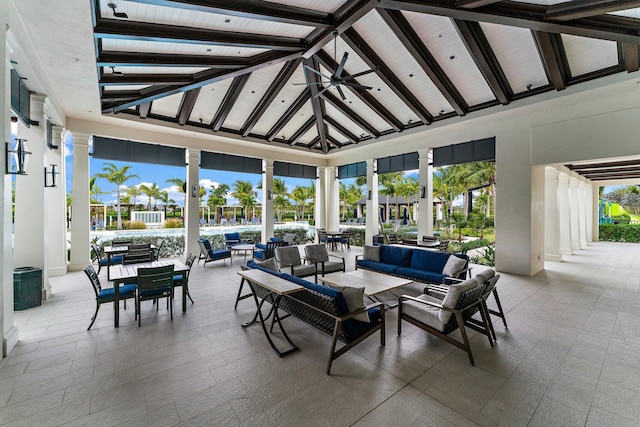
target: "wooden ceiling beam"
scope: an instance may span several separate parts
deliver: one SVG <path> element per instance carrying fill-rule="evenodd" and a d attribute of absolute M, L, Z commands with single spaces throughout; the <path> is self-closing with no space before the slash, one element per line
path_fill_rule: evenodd
<path fill-rule="evenodd" d="M 101 98 L 103 102 L 123 102 L 133 100 L 140 98 L 141 94 L 141 90 L 112 90 L 106 91 L 106 90 L 102 92 Z"/>
<path fill-rule="evenodd" d="M 532 33 L 546 73 L 549 80 L 556 90 L 560 91 L 566 89 L 566 83 L 569 79 L 562 58 L 564 51 L 560 35 L 537 31 L 532 31 Z"/>
<path fill-rule="evenodd" d="M 611 162 L 596 163 L 580 164 L 567 164 L 566 167 L 574 171 L 593 169 L 615 168 L 617 167 L 634 166 L 640 168 L 640 159 L 636 159 L 632 160 L 621 161 Z"/>
<path fill-rule="evenodd" d="M 501 66 L 481 28 L 479 23 L 452 19 L 452 22 L 474 62 L 475 62 L 487 83 L 500 103 L 504 105 L 508 104 L 513 96 L 513 91 L 503 71 Z"/>
<path fill-rule="evenodd" d="M 282 68 L 245 122 L 242 127 L 240 132 L 243 136 L 247 136 L 269 107 L 299 66 L 302 60 L 301 57 L 286 63 Z"/>
<path fill-rule="evenodd" d="M 456 0 L 455 5 L 455 6 L 459 8 L 472 9 L 488 5 L 494 3 L 496 3 L 503 0 Z"/>
<path fill-rule="evenodd" d="M 343 144 L 341 143 L 331 135 L 329 135 L 327 136 L 328 142 L 329 142 L 335 146 L 337 148 L 341 148 Z"/>
<path fill-rule="evenodd" d="M 341 134 L 347 138 L 350 142 L 354 144 L 358 144 L 359 138 L 334 119 L 328 116 L 324 117 L 324 122 L 332 127 Z"/>
<path fill-rule="evenodd" d="M 337 97 L 329 91 L 326 91 L 320 95 L 322 97 L 332 104 L 332 106 L 339 110 L 343 114 L 372 136 L 376 138 L 380 137 L 380 132 L 349 107 Z"/>
<path fill-rule="evenodd" d="M 387 9 L 401 10 L 445 16 L 466 21 L 484 22 L 530 29 L 537 31 L 562 34 L 569 34 L 586 37 L 636 44 L 640 44 L 640 34 L 637 27 L 637 19 L 620 16 L 607 15 L 585 18 L 565 22 L 545 20 L 548 6 L 516 2 L 507 0 L 475 9 L 468 9 L 456 8 L 454 1 L 432 0 L 380 0 L 378 6 Z"/>
<path fill-rule="evenodd" d="M 288 141 L 289 145 L 293 146 L 294 145 L 298 142 L 301 137 L 308 132 L 315 123 L 316 121 L 315 117 L 310 117 L 291 137 Z"/>
<path fill-rule="evenodd" d="M 230 16 L 268 21 L 315 27 L 327 27 L 333 25 L 333 20 L 331 14 L 310 9 L 262 1 L 258 2 L 254 0 L 128 0 L 132 2 L 190 10 L 200 12 L 219 14 Z"/>
<path fill-rule="evenodd" d="M 345 41 L 364 62 L 370 67 L 376 70 L 376 73 L 385 83 L 418 117 L 423 123 L 428 124 L 432 122 L 433 118 L 426 109 L 384 62 L 375 52 L 353 28 L 349 28 L 341 36 Z"/>
<path fill-rule="evenodd" d="M 632 9 L 640 7 L 640 1 L 636 0 L 575 0 L 566 2 L 550 5 L 545 15 L 545 19 L 550 20 L 565 21 L 601 15 L 612 12 L 623 10 Z"/>
<path fill-rule="evenodd" d="M 211 123 L 211 127 L 213 131 L 219 131 L 227 117 L 240 94 L 247 82 L 251 74 L 244 74 L 234 78 L 230 86 Z"/>
<path fill-rule="evenodd" d="M 373 111 L 378 115 L 397 132 L 402 132 L 403 128 L 403 124 L 366 89 L 361 89 L 351 86 L 344 86 L 346 87 Z M 320 63 L 328 70 L 332 73 L 334 73 L 338 66 L 335 60 L 327 53 L 324 50 L 320 50 L 315 56 Z M 345 70 L 342 71 L 342 77 L 346 78 L 351 75 Z M 355 79 L 351 79 L 350 82 L 360 85 L 360 83 Z"/>
<path fill-rule="evenodd" d="M 183 126 L 186 124 L 192 112 L 200 92 L 201 88 L 197 88 L 184 93 L 178 111 L 177 115 L 178 123 Z"/>
<path fill-rule="evenodd" d="M 620 179 L 631 179 L 640 177 L 640 172 L 624 172 L 620 173 L 615 173 L 607 174 L 598 173 L 588 174 L 579 174 L 588 179 L 593 180 L 597 180 Z"/>
<path fill-rule="evenodd" d="M 460 93 L 444 71 L 440 66 L 420 37 L 413 29 L 401 12 L 397 11 L 388 11 L 384 9 L 377 9 L 379 14 L 394 34 L 401 42 L 405 48 L 422 69 L 458 115 L 465 116 L 468 110 L 468 105 Z"/>
<path fill-rule="evenodd" d="M 317 62 L 313 57 L 309 59 L 304 59 L 303 63 L 305 66 L 304 71 L 307 84 L 311 91 L 311 99 L 314 116 L 315 121 L 323 152 L 328 153 L 328 146 L 326 138 L 325 125 L 323 121 L 325 114 L 325 107 L 323 101 L 319 96 L 319 91 L 322 87 L 319 76 L 315 73 L 311 72 L 307 67 L 318 70 L 319 66 Z"/>
<path fill-rule="evenodd" d="M 311 96 L 311 90 L 307 87 L 289 107 L 286 112 L 282 115 L 269 131 L 266 136 L 267 141 L 272 142 L 277 135 L 295 115 L 302 107 L 303 105 L 307 103 Z"/>
<path fill-rule="evenodd" d="M 156 66 L 169 67 L 203 67 L 221 69 L 235 69 L 245 67 L 249 65 L 250 61 L 250 57 L 234 57 L 224 56 L 202 55 L 162 54 L 158 53 L 132 52 L 103 51 L 98 54 L 97 63 L 98 66 L 121 67 L 133 66 L 138 67 L 152 67 Z"/>
<path fill-rule="evenodd" d="M 103 73 L 99 81 L 99 86 L 141 85 L 175 85 L 188 84 L 193 82 L 194 78 L 192 74 L 123 74 Z"/>
<path fill-rule="evenodd" d="M 318 136 L 316 136 L 310 143 L 306 145 L 306 148 L 310 149 L 310 150 L 314 148 L 319 145 L 321 146 L 321 138 Z"/>
<path fill-rule="evenodd" d="M 634 72 L 639 70 L 639 46 L 633 44 L 623 43 L 622 46 L 622 58 L 624 65 L 626 71 L 630 73 Z"/>
<path fill-rule="evenodd" d="M 229 46 L 247 48 L 257 48 L 290 51 L 298 51 L 305 48 L 304 40 L 290 37 L 224 31 L 146 22 L 139 22 L 127 20 L 101 19 L 94 29 L 94 38 L 104 39 L 131 40 L 194 44 Z"/>
<path fill-rule="evenodd" d="M 140 118 L 145 119 L 147 118 L 151 110 L 152 102 L 147 102 L 149 103 L 145 103 L 138 106 L 138 113 Z"/>

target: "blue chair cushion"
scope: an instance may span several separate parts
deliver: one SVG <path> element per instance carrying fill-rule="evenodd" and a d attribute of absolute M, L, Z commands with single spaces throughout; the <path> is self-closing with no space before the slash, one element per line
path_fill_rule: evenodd
<path fill-rule="evenodd" d="M 235 240 L 239 241 L 241 240 L 239 232 L 235 232 L 231 233 L 226 233 L 224 234 L 225 240 Z"/>
<path fill-rule="evenodd" d="M 210 259 L 217 260 L 231 257 L 231 251 L 227 249 L 216 249 L 214 250 L 210 250 L 208 251 Z"/>
<path fill-rule="evenodd" d="M 173 277 L 174 286 L 175 285 L 177 281 L 181 285 L 184 279 L 184 275 L 182 274 L 175 274 Z"/>
<path fill-rule="evenodd" d="M 367 260 L 362 259 L 357 261 L 357 266 L 368 269 L 378 271 L 382 273 L 394 274 L 399 266 L 375 261 Z"/>
<path fill-rule="evenodd" d="M 255 247 L 262 250 L 266 249 L 266 244 L 261 243 L 257 243 L 256 242 Z"/>
<path fill-rule="evenodd" d="M 111 265 L 117 264 L 121 264 L 123 259 L 124 258 L 120 255 L 116 255 L 111 257 L 110 259 Z M 99 264 L 102 266 L 107 266 L 107 258 L 102 258 L 99 260 Z"/>
<path fill-rule="evenodd" d="M 382 263 L 394 265 L 397 267 L 409 267 L 411 263 L 412 254 L 414 250 L 410 248 L 406 248 L 398 246 L 381 245 L 380 254 L 380 260 Z"/>
<path fill-rule="evenodd" d="M 120 286 L 119 291 L 120 298 L 133 297 L 136 291 L 137 285 L 133 284 L 128 284 Z M 102 302 L 106 302 L 113 301 L 114 297 L 115 297 L 114 292 L 114 288 L 107 288 L 101 290 L 98 295 L 98 299 Z"/>
<path fill-rule="evenodd" d="M 204 245 L 207 250 L 211 250 L 212 248 L 208 239 L 201 238 L 200 240 L 204 243 Z"/>
<path fill-rule="evenodd" d="M 262 250 L 257 250 L 256 252 L 255 250 L 253 255 L 256 259 L 264 261 L 265 259 L 264 251 Z"/>
<path fill-rule="evenodd" d="M 441 273 L 448 259 L 451 254 L 429 250 L 415 249 L 413 253 L 409 267 L 416 269 L 426 270 Z"/>
<path fill-rule="evenodd" d="M 396 270 L 396 274 L 406 277 L 412 278 L 422 282 L 437 283 L 441 283 L 441 280 L 447 276 L 437 272 L 434 272 L 421 269 L 403 267 Z"/>
<path fill-rule="evenodd" d="M 170 286 L 168 287 L 164 287 L 150 290 L 146 290 L 140 293 L 141 298 L 142 297 L 147 297 L 158 296 L 162 295 L 167 292 L 171 292 L 171 288 Z"/>
<path fill-rule="evenodd" d="M 269 240 L 273 242 L 284 242 L 284 240 L 280 238 L 275 237 L 271 237 Z"/>

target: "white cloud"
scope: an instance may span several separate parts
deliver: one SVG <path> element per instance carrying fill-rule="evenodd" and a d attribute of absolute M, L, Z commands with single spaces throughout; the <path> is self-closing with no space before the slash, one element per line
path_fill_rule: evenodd
<path fill-rule="evenodd" d="M 220 183 L 211 180 L 207 178 L 204 178 L 199 180 L 199 186 L 205 188 L 209 193 L 209 189 L 210 191 L 213 186 L 213 188 L 217 188 L 220 184 Z"/>

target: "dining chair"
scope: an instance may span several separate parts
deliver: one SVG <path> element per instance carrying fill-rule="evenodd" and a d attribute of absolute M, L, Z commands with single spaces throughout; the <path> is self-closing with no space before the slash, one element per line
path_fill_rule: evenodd
<path fill-rule="evenodd" d="M 88 265 L 84 270 L 91 283 L 96 296 L 96 310 L 91 320 L 91 322 L 87 330 L 90 330 L 96 319 L 101 304 L 105 303 L 114 302 L 115 297 L 114 288 L 102 288 L 97 274 L 92 265 Z M 136 284 L 127 284 L 119 287 L 119 298 L 124 300 L 124 307 L 126 310 L 126 299 L 135 298 L 136 294 Z"/>
<path fill-rule="evenodd" d="M 167 298 L 169 303 L 169 307 L 171 319 L 173 321 L 172 304 L 173 289 L 174 265 L 171 264 L 166 266 L 145 268 L 144 267 L 138 268 L 137 275 L 136 310 L 139 326 L 141 326 L 141 313 L 140 302 L 147 300 L 153 300 L 156 304 L 156 311 L 159 307 L 158 300 L 161 298 Z"/>
<path fill-rule="evenodd" d="M 173 288 L 182 286 L 184 293 L 185 291 L 187 296 L 193 305 L 194 301 L 191 297 L 188 287 L 188 280 L 191 268 L 196 258 L 196 255 L 189 253 L 185 262 L 185 265 L 190 268 L 186 271 L 173 276 Z"/>
<path fill-rule="evenodd" d="M 129 249 L 122 257 L 122 264 L 126 265 L 129 264 L 133 264 L 151 262 L 153 261 L 153 252 L 149 249 L 141 249 L 135 250 Z"/>
<path fill-rule="evenodd" d="M 95 262 L 98 268 L 97 274 L 99 274 L 102 266 L 107 266 L 110 261 L 110 265 L 121 264 L 123 259 L 122 255 L 112 255 L 109 260 L 105 257 L 101 256 L 101 249 L 96 243 L 92 243 L 91 246 L 92 257 L 92 261 Z"/>
<path fill-rule="evenodd" d="M 115 246 L 113 247 L 120 246 L 127 246 L 133 243 L 132 239 L 115 239 L 111 242 L 111 246 Z"/>
<path fill-rule="evenodd" d="M 439 244 L 437 249 L 442 252 L 446 252 L 447 250 L 448 245 L 450 241 L 451 240 L 441 240 Z"/>
<path fill-rule="evenodd" d="M 153 259 L 154 261 L 158 261 L 161 251 L 164 246 L 166 242 L 164 239 L 162 239 L 158 241 L 155 248 L 153 252 Z"/>

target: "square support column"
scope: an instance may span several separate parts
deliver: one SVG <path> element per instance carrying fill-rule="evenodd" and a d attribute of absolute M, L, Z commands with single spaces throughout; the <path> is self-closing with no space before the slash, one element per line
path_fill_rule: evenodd
<path fill-rule="evenodd" d="M 332 231 L 340 229 L 340 210 L 339 187 L 339 180 L 337 177 L 337 166 L 331 166 L 326 168 L 325 172 L 327 204 L 326 207 L 327 229 Z"/>
<path fill-rule="evenodd" d="M 578 194 L 578 180 L 570 177 L 569 184 L 570 221 L 571 250 L 573 254 L 580 249 L 580 220 L 579 218 L 580 214 Z"/>
<path fill-rule="evenodd" d="M 546 167 L 545 172 L 545 260 L 553 261 L 562 261 L 562 256 L 560 252 L 560 214 L 558 204 L 558 185 L 559 171 L 552 167 Z"/>
<path fill-rule="evenodd" d="M 379 217 L 378 212 L 378 175 L 376 171 L 376 160 L 372 159 L 366 160 L 367 169 L 366 192 L 366 219 L 365 242 L 366 245 L 373 245 L 373 236 L 378 234 L 379 223 L 378 220 Z"/>
<path fill-rule="evenodd" d="M 50 276 L 61 276 L 67 273 L 67 237 L 66 232 L 67 228 L 66 221 L 66 169 L 64 155 L 64 147 L 63 128 L 60 126 L 53 126 L 52 131 L 52 145 L 59 147 L 56 149 L 48 149 L 46 157 L 46 167 L 50 170 L 52 164 L 56 165 L 57 171 L 60 174 L 56 176 L 56 187 L 50 187 L 45 189 L 45 193 L 48 193 L 49 207 L 47 214 L 49 242 L 48 255 Z"/>
<path fill-rule="evenodd" d="M 90 195 L 89 182 L 90 178 L 89 163 L 89 147 L 88 142 L 91 135 L 79 132 L 72 132 L 73 138 L 73 170 L 72 193 L 71 226 L 71 259 L 68 268 L 71 271 L 79 271 L 84 269 L 90 262 L 90 235 L 89 231 L 90 221 Z"/>
<path fill-rule="evenodd" d="M 200 250 L 197 242 L 200 237 L 199 222 L 199 204 L 200 200 L 199 193 L 199 160 L 200 150 L 190 148 L 187 151 L 188 160 L 186 185 L 185 204 L 185 256 L 189 253 L 199 254 Z"/>
<path fill-rule="evenodd" d="M 579 244 L 581 249 L 587 249 L 587 240 L 586 236 L 587 232 L 587 204 L 586 183 L 579 181 L 578 184 L 578 194 L 579 222 Z"/>
<path fill-rule="evenodd" d="M 419 241 L 424 235 L 433 236 L 433 170 L 432 149 L 418 150 L 419 158 L 419 200 L 418 239 Z"/>
<path fill-rule="evenodd" d="M 266 244 L 267 240 L 274 235 L 274 214 L 273 191 L 273 175 L 274 161 L 270 159 L 263 160 L 262 191 L 262 211 L 261 242 Z M 270 192 L 272 194 L 272 198 L 268 198 Z"/>
<path fill-rule="evenodd" d="M 316 229 L 326 228 L 326 210 L 325 206 L 326 196 L 325 197 L 326 191 L 325 187 L 326 179 L 325 180 L 326 172 L 326 167 L 318 167 L 318 177 L 316 183 L 315 208 L 315 225 Z M 317 233 L 316 238 L 317 240 Z"/>
<path fill-rule="evenodd" d="M 560 248 L 560 255 L 571 255 L 571 220 L 569 196 L 569 183 L 570 177 L 564 173 L 559 173 L 558 178 L 558 185 L 557 192 L 558 202 L 559 224 Z"/>
<path fill-rule="evenodd" d="M 592 220 L 591 224 L 592 234 L 592 239 L 589 241 L 599 241 L 599 217 L 600 213 L 599 211 L 600 207 L 599 188 L 600 187 L 597 183 L 593 183 L 591 193 L 591 212 Z"/>

